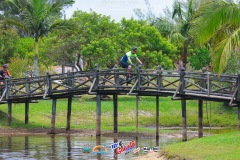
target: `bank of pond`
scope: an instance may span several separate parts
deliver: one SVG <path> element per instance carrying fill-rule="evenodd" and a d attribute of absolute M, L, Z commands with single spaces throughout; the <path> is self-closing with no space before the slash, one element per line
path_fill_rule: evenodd
<path fill-rule="evenodd" d="M 199 160 L 239 160 L 240 158 L 240 151 L 239 153 L 240 147 L 240 131 L 235 131 L 237 132 L 232 132 L 223 134 L 207 136 L 202 138 L 196 138 L 186 142 L 182 142 L 169 145 L 163 148 L 161 151 L 165 156 L 166 158 L 171 159 L 177 159 L 184 160 L 182 159 Z"/>

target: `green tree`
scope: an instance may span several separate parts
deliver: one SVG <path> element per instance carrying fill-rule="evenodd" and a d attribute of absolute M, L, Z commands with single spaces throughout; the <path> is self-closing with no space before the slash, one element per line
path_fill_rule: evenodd
<path fill-rule="evenodd" d="M 119 33 L 120 25 L 111 20 L 109 16 L 106 16 L 92 12 L 89 13 L 81 11 L 75 11 L 72 18 L 66 20 L 74 26 L 71 30 L 66 30 L 59 32 L 59 30 L 55 30 L 50 36 L 46 44 L 52 47 L 44 47 L 47 49 L 46 56 L 58 63 L 74 65 L 75 63 L 78 64 L 79 57 L 81 57 L 85 64 L 85 69 L 91 69 L 96 62 L 102 67 L 112 67 L 116 61 L 116 47 L 117 49 L 116 41 L 118 33 Z M 58 54 L 48 54 L 51 53 L 57 53 Z"/>
<path fill-rule="evenodd" d="M 29 35 L 34 37 L 35 39 L 34 63 L 34 73 L 37 77 L 38 73 L 38 68 L 39 48 L 38 46 L 39 38 L 45 35 L 60 23 L 56 23 L 60 13 L 64 6 L 69 5 L 74 3 L 74 0 L 57 0 L 53 2 L 51 2 L 44 0 L 8 0 L 8 2 L 17 8 L 19 12 L 20 17 L 18 16 L 11 18 L 5 19 L 5 21 L 9 24 L 13 24 L 18 27 L 25 31 Z"/>
<path fill-rule="evenodd" d="M 234 52 L 239 52 L 240 40 L 240 3 L 234 3 L 234 1 L 214 0 L 204 0 L 199 9 L 192 23 L 191 28 L 191 33 L 199 44 L 202 45 L 209 43 L 212 49 L 212 53 L 211 55 L 213 60 L 214 66 L 214 70 L 220 74 L 223 72 L 229 59 Z"/>
<path fill-rule="evenodd" d="M 148 24 L 147 21 L 143 21 L 141 20 L 137 21 L 133 19 L 127 20 L 123 18 L 121 22 L 121 27 L 122 31 L 118 34 L 117 44 L 119 44 L 119 51 L 117 56 L 119 60 L 123 55 L 125 53 L 131 49 L 131 46 L 138 46 L 139 49 L 137 54 L 143 62 L 146 67 L 151 68 L 156 66 L 156 63 L 153 63 L 153 61 L 148 61 L 150 54 L 156 58 L 150 58 L 153 59 L 159 59 L 157 60 L 159 65 L 160 64 L 164 63 L 162 58 L 159 58 L 159 53 L 170 58 L 174 57 L 174 55 L 176 52 L 176 48 L 173 44 L 169 43 L 167 39 L 163 38 L 159 32 L 155 27 Z M 165 65 L 165 66 L 169 66 L 170 65 Z M 169 69 L 171 68 L 167 68 L 165 69 Z M 170 64 L 171 67 L 171 62 Z"/>
<path fill-rule="evenodd" d="M 188 49 L 189 45 L 192 41 L 193 40 L 190 34 L 189 35 L 190 24 L 192 19 L 195 12 L 198 8 L 199 4 L 201 0 L 189 0 L 185 3 L 178 0 L 176 0 L 173 5 L 173 12 L 172 16 L 173 20 L 175 18 L 177 22 L 179 30 L 173 34 L 171 38 L 176 39 L 173 41 L 177 41 L 178 43 L 182 41 L 183 50 L 182 53 L 183 66 L 186 67 L 188 54 Z"/>
<path fill-rule="evenodd" d="M 0 66 L 4 63 L 8 63 L 10 62 L 10 58 L 15 56 L 16 50 L 17 49 L 16 46 L 17 43 L 19 38 L 18 34 L 16 30 L 10 28 L 8 29 L 3 29 L 1 26 L 0 28 Z"/>
<path fill-rule="evenodd" d="M 210 57 L 209 50 L 204 47 L 202 48 L 201 48 L 195 51 L 193 55 L 190 58 L 189 56 L 189 61 L 191 65 L 194 69 L 199 70 L 203 68 L 204 67 L 205 67 L 211 63 L 211 59 Z"/>

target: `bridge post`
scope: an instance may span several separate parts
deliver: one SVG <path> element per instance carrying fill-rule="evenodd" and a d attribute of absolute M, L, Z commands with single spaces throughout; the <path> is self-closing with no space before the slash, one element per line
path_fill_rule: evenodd
<path fill-rule="evenodd" d="M 47 94 L 50 95 L 52 94 L 52 90 L 51 81 L 51 77 L 49 73 L 48 72 L 46 78 L 47 82 L 48 90 Z"/>
<path fill-rule="evenodd" d="M 238 129 L 240 132 L 240 106 L 238 106 Z"/>
<path fill-rule="evenodd" d="M 240 101 L 240 74 L 238 74 L 237 83 L 238 90 L 237 91 L 236 100 L 239 101 Z M 240 132 L 240 106 L 238 103 L 238 129 Z"/>
<path fill-rule="evenodd" d="M 238 88 L 236 98 L 237 101 L 240 101 L 240 74 L 238 74 L 237 83 L 236 83 Z"/>
<path fill-rule="evenodd" d="M 51 129 L 50 134 L 55 134 L 55 127 L 56 113 L 56 105 L 57 99 L 54 98 L 52 101 L 52 112 L 51 125 Z"/>
<path fill-rule="evenodd" d="M 101 95 L 97 94 L 96 97 L 96 136 L 101 136 Z"/>
<path fill-rule="evenodd" d="M 203 137 L 203 100 L 198 100 L 198 137 L 201 138 Z M 205 81 L 206 73 L 206 68 L 204 67 L 203 66 L 202 71 L 203 73 L 201 75 L 202 79 L 200 81 L 200 87 L 204 88 L 205 90 L 206 86 L 206 79 Z"/>
<path fill-rule="evenodd" d="M 158 143 L 159 140 L 159 96 L 156 96 L 156 139 Z"/>
<path fill-rule="evenodd" d="M 187 123 L 186 118 L 186 99 L 183 98 L 181 101 L 182 107 L 182 141 L 187 141 L 187 126 L 186 121 Z M 183 66 L 180 73 L 180 83 L 181 81 L 180 94 L 183 95 L 184 95 L 185 82 L 184 77 L 186 74 L 185 69 Z"/>
<path fill-rule="evenodd" d="M 70 97 L 68 97 L 68 104 L 67 117 L 67 122 L 66 131 L 70 130 L 71 117 L 71 113 L 72 101 L 72 96 Z"/>
<path fill-rule="evenodd" d="M 139 65 L 137 68 L 137 75 L 138 83 L 136 87 L 138 91 L 139 90 L 140 90 L 142 82 L 141 84 L 141 80 L 142 81 L 140 73 L 141 72 L 141 68 Z M 137 98 L 138 98 L 138 97 L 137 96 Z"/>
<path fill-rule="evenodd" d="M 119 76 L 118 71 L 119 69 L 117 64 L 115 64 L 113 68 L 114 70 L 114 76 L 115 86 L 118 87 L 120 86 L 119 81 Z"/>
<path fill-rule="evenodd" d="M 12 119 L 12 102 L 8 101 L 8 125 L 11 125 Z"/>
<path fill-rule="evenodd" d="M 157 80 L 158 88 L 157 86 L 158 91 L 162 89 L 162 70 L 160 69 L 162 69 L 161 65 L 158 65 L 157 72 L 158 75 Z"/>
<path fill-rule="evenodd" d="M 138 137 L 138 104 L 139 96 L 136 96 L 136 137 Z"/>
<path fill-rule="evenodd" d="M 203 100 L 198 100 L 198 137 L 201 138 L 203 137 Z"/>
<path fill-rule="evenodd" d="M 26 101 L 25 104 L 25 124 L 28 124 L 29 120 L 29 101 Z"/>
<path fill-rule="evenodd" d="M 118 95 L 114 94 L 113 96 L 114 110 L 114 133 L 117 133 L 118 131 Z"/>
<path fill-rule="evenodd" d="M 6 89 L 6 95 L 5 93 L 6 101 L 9 97 L 9 86 L 8 88 L 9 78 L 7 76 L 4 81 L 4 89 Z"/>
<path fill-rule="evenodd" d="M 70 70 L 68 70 L 67 75 L 67 79 L 68 83 L 67 81 L 69 87 L 73 88 L 72 87 L 72 80 L 70 79 L 74 79 L 72 77 L 71 71 L 70 73 Z"/>

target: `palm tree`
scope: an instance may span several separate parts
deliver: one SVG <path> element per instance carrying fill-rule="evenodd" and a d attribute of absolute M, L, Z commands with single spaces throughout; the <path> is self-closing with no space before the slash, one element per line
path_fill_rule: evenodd
<path fill-rule="evenodd" d="M 65 6 L 73 4 L 76 1 L 72 0 L 57 0 L 53 1 L 43 0 L 8 0 L 8 2 L 17 8 L 19 12 L 19 16 L 15 16 L 15 17 L 10 19 L 10 18 L 4 20 L 9 24 L 12 24 L 17 27 L 25 31 L 31 36 L 35 37 L 35 45 L 34 66 L 34 75 L 37 76 L 38 74 L 38 55 L 39 57 L 38 44 L 39 38 L 42 37 L 48 33 L 55 27 L 59 24 L 57 24 L 57 18 L 55 17 L 59 16 L 60 12 L 63 8 Z"/>
<path fill-rule="evenodd" d="M 178 0 L 176 0 L 175 2 L 174 0 L 173 8 L 172 19 L 174 19 L 176 20 L 177 28 L 179 28 L 179 29 L 171 34 L 170 40 L 174 42 L 175 41 L 181 45 L 183 46 L 182 57 L 183 63 L 183 67 L 186 67 L 187 62 L 188 48 L 189 45 L 192 41 L 193 40 L 190 34 L 189 35 L 190 24 L 194 14 L 201 0 L 189 0 L 185 3 Z"/>
<path fill-rule="evenodd" d="M 234 3 L 234 1 L 214 0 L 205 0 L 201 5 L 191 25 L 190 33 L 194 36 L 195 40 L 201 45 L 207 43 L 208 41 L 212 49 L 212 54 L 211 54 L 214 65 L 214 70 L 221 74 L 225 68 L 226 64 L 229 59 L 234 53 L 239 52 L 240 42 L 240 3 Z"/>

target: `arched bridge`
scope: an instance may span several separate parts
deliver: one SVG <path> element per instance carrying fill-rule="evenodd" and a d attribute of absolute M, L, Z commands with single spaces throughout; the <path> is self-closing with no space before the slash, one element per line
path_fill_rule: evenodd
<path fill-rule="evenodd" d="M 62 98 L 68 98 L 75 95 L 91 94 L 100 95 L 115 95 L 114 101 L 117 101 L 117 95 L 122 95 L 124 94 L 140 96 L 156 96 L 158 101 L 159 96 L 171 96 L 173 100 L 182 100 L 183 122 L 183 129 L 186 122 L 185 112 L 186 108 L 186 100 L 199 100 L 199 104 L 200 110 L 199 117 L 202 117 L 201 109 L 203 100 L 212 101 L 218 101 L 227 102 L 231 106 L 238 106 L 238 117 L 240 117 L 240 75 L 222 75 L 218 76 L 217 74 L 210 73 L 205 70 L 201 72 L 188 72 L 183 69 L 180 73 L 163 70 L 159 65 L 157 69 L 141 69 L 140 67 L 136 68 L 134 72 L 127 73 L 126 70 L 115 67 L 112 69 L 100 69 L 96 68 L 93 70 L 88 71 L 72 72 L 61 74 L 48 74 L 45 76 L 21 78 L 19 79 L 5 79 L 4 83 L 0 85 L 2 89 L 0 103 L 8 103 L 11 107 L 11 103 L 16 103 L 23 102 L 27 103 L 32 100 L 47 99 L 53 99 L 53 104 L 55 99 Z M 125 79 L 128 74 L 132 75 L 130 79 Z M 97 104 L 100 101 L 97 97 Z M 238 118 L 239 124 L 240 127 L 240 118 Z M 183 139 L 186 138 L 183 134 Z"/>
<path fill-rule="evenodd" d="M 16 79 L 6 79 L 4 83 L 0 85 L 2 92 L 0 102 L 8 101 L 17 102 L 31 100 L 61 98 L 68 97 L 71 95 L 96 94 L 106 94 L 110 95 L 115 94 L 121 95 L 122 94 L 129 94 L 143 96 L 172 96 L 173 99 L 187 98 L 188 99 L 199 99 L 215 101 L 225 101 L 232 105 L 240 103 L 240 96 L 239 77 L 235 75 L 219 75 L 207 72 L 188 72 L 184 70 L 180 73 L 162 70 L 160 67 L 155 70 L 142 70 L 141 68 L 137 68 L 135 72 L 131 72 L 131 79 L 126 80 L 127 70 L 116 68 L 99 70 L 97 69 L 89 71 L 72 72 L 61 74 L 56 74 L 37 77 L 33 77 Z"/>

